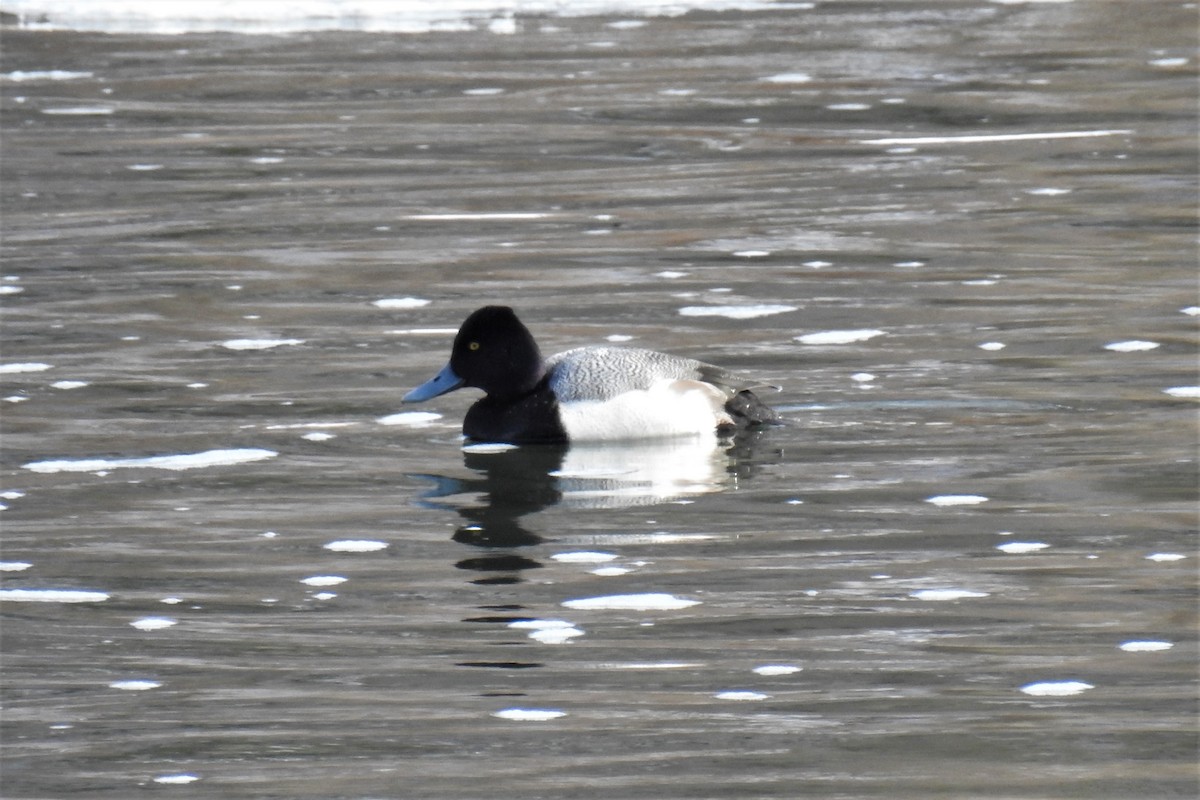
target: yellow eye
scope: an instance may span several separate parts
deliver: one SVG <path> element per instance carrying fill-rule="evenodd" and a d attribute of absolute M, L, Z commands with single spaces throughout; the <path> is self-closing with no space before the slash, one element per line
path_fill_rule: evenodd
<path fill-rule="evenodd" d="M 468 344 L 468 349 L 472 351 L 477 351 L 480 347 L 480 343 L 476 341 L 473 341 Z"/>

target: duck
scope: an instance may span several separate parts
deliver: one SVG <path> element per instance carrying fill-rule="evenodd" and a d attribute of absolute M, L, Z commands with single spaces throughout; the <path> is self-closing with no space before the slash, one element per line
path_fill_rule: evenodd
<path fill-rule="evenodd" d="M 779 424 L 782 419 L 752 391 L 774 386 L 741 378 L 717 365 L 646 349 L 602 345 L 578 347 L 544 358 L 533 336 L 510 306 L 487 305 L 469 314 L 456 334 L 448 363 L 432 378 L 403 395 L 404 404 L 427 401 L 467 386 L 485 392 L 468 410 L 463 420 L 463 434 L 469 441 L 520 445 L 657 439 L 702 435 L 728 435 L 747 428 Z"/>

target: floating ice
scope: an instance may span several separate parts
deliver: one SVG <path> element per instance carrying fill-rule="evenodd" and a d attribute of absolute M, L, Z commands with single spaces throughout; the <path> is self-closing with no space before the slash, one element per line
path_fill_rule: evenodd
<path fill-rule="evenodd" d="M 980 504 L 988 501 L 987 497 L 979 495 L 939 495 L 926 498 L 925 502 L 940 506 L 949 506 L 972 505 Z"/>
<path fill-rule="evenodd" d="M 871 108 L 871 104 L 860 103 L 840 103 L 828 105 L 825 108 L 829 110 L 842 111 L 859 111 L 868 110 Z"/>
<path fill-rule="evenodd" d="M 818 269 L 832 266 L 832 262 L 817 260 L 813 260 L 811 261 L 803 262 L 802 265 L 810 268 Z"/>
<path fill-rule="evenodd" d="M 752 250 L 745 250 L 735 251 L 731 254 L 735 257 L 744 258 L 763 258 L 771 255 L 771 252 L 766 250 Z"/>
<path fill-rule="evenodd" d="M 1160 652 L 1168 650 L 1173 647 L 1173 643 L 1168 641 L 1148 640 L 1131 640 L 1123 643 L 1119 645 L 1119 649 L 1126 652 Z"/>
<path fill-rule="evenodd" d="M 470 444 L 462 446 L 462 451 L 466 453 L 487 454 L 495 454 L 509 451 L 517 448 L 518 445 L 503 443 L 479 443 L 477 444 Z"/>
<path fill-rule="evenodd" d="M 290 338 L 245 338 L 224 341 L 221 345 L 227 349 L 238 351 L 253 351 L 270 349 L 282 346 L 291 346 L 303 344 L 305 340 Z"/>
<path fill-rule="evenodd" d="M 260 156 L 249 159 L 251 163 L 263 165 L 276 164 L 281 163 L 285 160 L 281 157 L 275 156 Z"/>
<path fill-rule="evenodd" d="M 41 113 L 48 115 L 81 116 L 93 116 L 110 115 L 114 113 L 115 109 L 111 107 L 103 106 L 74 106 L 70 107 L 47 108 L 41 109 Z"/>
<path fill-rule="evenodd" d="M 629 573 L 631 570 L 624 567 L 612 566 L 590 570 L 590 574 L 605 577 L 613 577 Z"/>
<path fill-rule="evenodd" d="M 615 554 L 609 553 L 586 551 L 577 551 L 554 554 L 550 557 L 554 560 L 566 563 L 578 563 L 589 564 L 604 563 L 617 559 Z"/>
<path fill-rule="evenodd" d="M 868 340 L 878 336 L 885 335 L 885 331 L 874 329 L 857 329 L 853 330 L 834 330 L 811 333 L 795 337 L 796 341 L 806 344 L 817 345 L 825 345 L 846 344 Z"/>
<path fill-rule="evenodd" d="M 143 691 L 158 688 L 162 686 L 161 682 L 150 680 L 123 680 L 113 682 L 109 684 L 109 688 L 130 691 Z"/>
<path fill-rule="evenodd" d="M 1190 61 L 1185 57 L 1165 57 L 1148 61 L 1147 64 L 1158 67 L 1169 68 L 1184 66 Z"/>
<path fill-rule="evenodd" d="M 1140 340 L 1131 340 L 1110 343 L 1105 345 L 1104 349 L 1117 352 L 1132 352 L 1152 350 L 1157 348 L 1161 345 L 1156 342 Z"/>
<path fill-rule="evenodd" d="M 733 319 L 751 319 L 798 310 L 796 306 L 761 304 L 759 305 L 735 306 L 688 306 L 680 308 L 678 312 L 680 315 L 696 317 L 705 316 L 721 316 Z"/>
<path fill-rule="evenodd" d="M 399 425 L 403 426 L 418 427 L 425 426 L 441 418 L 443 415 L 434 412 L 416 411 L 410 412 L 402 412 L 386 416 L 376 420 L 379 424 L 391 426 Z"/>
<path fill-rule="evenodd" d="M 32 567 L 32 563 L 28 562 L 14 561 L 0 561 L 0 572 L 8 572 L 23 571 Z"/>
<path fill-rule="evenodd" d="M 877 376 L 870 373 L 861 372 L 859 373 L 855 373 L 850 376 L 853 381 L 861 383 L 867 383 L 875 380 Z"/>
<path fill-rule="evenodd" d="M 753 691 L 737 690 L 720 692 L 714 695 L 716 699 L 736 701 L 759 701 L 769 699 L 770 695 Z"/>
<path fill-rule="evenodd" d="M 998 351 L 1004 349 L 1006 345 L 1000 342 L 986 342 L 978 345 L 979 348 L 988 351 Z"/>
<path fill-rule="evenodd" d="M 327 441 L 337 437 L 333 434 L 322 432 L 311 432 L 302 435 L 300 438 L 310 441 L 318 442 Z"/>
<path fill-rule="evenodd" d="M 22 293 L 24 292 L 24 288 L 19 286 L 7 285 L 0 285 L 0 295 L 10 295 Z"/>
<path fill-rule="evenodd" d="M 1007 554 L 1022 554 L 1035 552 L 1047 548 L 1051 545 L 1039 542 L 1010 542 L 1002 544 L 996 546 L 997 549 Z"/>
<path fill-rule="evenodd" d="M 128 165 L 126 168 L 132 171 L 157 171 L 163 169 L 163 165 L 155 163 L 138 163 L 134 164 Z"/>
<path fill-rule="evenodd" d="M 1178 386 L 1168 388 L 1162 391 L 1167 394 L 1174 397 L 1189 398 L 1200 398 L 1200 386 Z"/>
<path fill-rule="evenodd" d="M 547 218 L 554 215 L 544 212 L 483 212 L 479 213 L 457 213 L 423 214 L 406 215 L 402 219 L 428 221 L 463 221 L 486 220 L 527 220 Z"/>
<path fill-rule="evenodd" d="M 172 470 L 176 471 L 197 468 L 234 465 L 256 461 L 277 456 L 278 452 L 262 449 L 246 448 L 213 450 L 189 454 L 168 455 L 139 458 L 59 460 L 33 462 L 23 465 L 24 469 L 42 473 L 69 472 L 96 472 L 122 468 L 147 468 Z"/>
<path fill-rule="evenodd" d="M 388 548 L 388 542 L 373 540 L 337 540 L 326 543 L 323 547 L 328 550 L 336 552 L 347 552 L 358 553 L 375 552 Z"/>
<path fill-rule="evenodd" d="M 412 329 L 397 329 L 386 331 L 390 334 L 399 335 L 452 335 L 456 334 L 458 329 L 454 328 L 414 328 Z"/>
<path fill-rule="evenodd" d="M 892 266 L 899 268 L 917 268 L 925 266 L 925 262 L 914 260 L 907 261 L 895 262 Z"/>
<path fill-rule="evenodd" d="M 0 600 L 5 600 L 23 602 L 47 602 L 80 603 L 100 602 L 109 599 L 108 593 L 96 591 L 47 589 L 0 589 Z"/>
<path fill-rule="evenodd" d="M 1195 316 L 1200 315 L 1200 306 L 1189 306 L 1181 309 L 1181 313 L 1191 316 Z"/>
<path fill-rule="evenodd" d="M 423 307 L 430 304 L 432 300 L 409 296 L 411 297 L 387 298 L 373 301 L 372 305 L 382 309 L 410 309 Z"/>
<path fill-rule="evenodd" d="M 1146 556 L 1145 559 L 1157 562 L 1170 562 L 1182 560 L 1186 558 L 1186 556 L 1182 554 L 1172 553 L 1153 553 Z"/>
<path fill-rule="evenodd" d="M 495 712 L 491 716 L 503 719 L 515 721 L 548 721 L 566 716 L 566 712 L 560 710 L 544 709 L 511 708 Z"/>
<path fill-rule="evenodd" d="M 506 89 L 499 87 L 481 87 L 477 88 L 467 89 L 462 92 L 464 95 L 475 96 L 492 96 L 505 93 Z"/>
<path fill-rule="evenodd" d="M 1068 189 L 1049 187 L 1041 187 L 1032 189 L 1026 190 L 1026 194 L 1037 196 L 1056 196 L 1070 193 L 1072 190 Z"/>
<path fill-rule="evenodd" d="M 85 387 L 90 385 L 88 382 L 75 380 L 61 380 L 50 384 L 51 388 L 62 390 L 71 390 Z"/>
<path fill-rule="evenodd" d="M 605 337 L 607 341 L 618 343 L 631 341 L 634 337 L 629 335 L 619 334 L 613 334 Z"/>
<path fill-rule="evenodd" d="M 1064 681 L 1036 682 L 1020 687 L 1020 691 L 1026 694 L 1034 696 L 1068 696 L 1078 694 L 1095 687 L 1082 681 Z"/>
<path fill-rule="evenodd" d="M 926 601 L 947 601 L 970 598 L 986 597 L 989 593 L 960 589 L 927 589 L 912 592 L 909 596 L 915 599 Z"/>
<path fill-rule="evenodd" d="M 147 631 L 159 630 L 171 627 L 177 624 L 177 620 L 166 617 L 145 617 L 132 621 L 130 625 L 140 630 Z"/>
<path fill-rule="evenodd" d="M 17 362 L 19 363 L 0 364 L 0 374 L 8 374 L 34 372 L 44 371 L 52 368 L 52 365 L 39 362 Z"/>
<path fill-rule="evenodd" d="M 182 785 L 191 783 L 199 780 L 198 776 L 191 774 L 184 773 L 182 774 L 177 774 L 157 776 L 152 780 L 156 783 L 171 785 Z"/>
<path fill-rule="evenodd" d="M 802 670 L 800 667 L 789 665 L 764 665 L 755 668 L 751 671 L 759 675 L 766 676 L 780 676 L 793 674 Z"/>
<path fill-rule="evenodd" d="M 663 593 L 647 593 L 643 594 L 614 595 L 570 600 L 561 603 L 565 607 L 578 610 L 620 610 L 637 611 L 660 610 L 676 610 L 698 605 L 699 601 L 690 600 Z"/>
<path fill-rule="evenodd" d="M 348 579 L 342 576 L 322 575 L 301 579 L 300 582 L 306 585 L 316 587 L 321 587 L 338 585 L 347 581 Z"/>

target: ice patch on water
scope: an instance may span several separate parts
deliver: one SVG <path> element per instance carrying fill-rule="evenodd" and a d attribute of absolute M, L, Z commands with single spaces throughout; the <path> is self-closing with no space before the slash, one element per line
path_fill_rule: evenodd
<path fill-rule="evenodd" d="M 773 315 L 798 310 L 795 306 L 763 304 L 759 305 L 735 306 L 687 306 L 679 309 L 678 314 L 685 316 L 697 317 L 710 316 L 720 316 L 735 319 L 749 319 Z"/>
<path fill-rule="evenodd" d="M 1162 652 L 1170 649 L 1174 646 L 1172 642 L 1156 640 L 1131 640 L 1123 643 L 1119 645 L 1119 649 L 1126 652 Z"/>
<path fill-rule="evenodd" d="M 14 561 L 0 561 L 0 572 L 14 572 L 27 570 L 32 567 L 32 563 L 28 562 Z"/>
<path fill-rule="evenodd" d="M 1200 306 L 1189 306 L 1181 309 L 1181 313 L 1191 316 L 1195 316 L 1200 315 Z"/>
<path fill-rule="evenodd" d="M 763 258 L 771 255 L 771 252 L 766 250 L 756 250 L 750 249 L 746 250 L 734 251 L 731 256 L 750 259 L 753 258 Z"/>
<path fill-rule="evenodd" d="M 1156 342 L 1139 340 L 1124 341 L 1114 342 L 1104 345 L 1104 349 L 1117 352 L 1131 352 L 1146 351 L 1158 348 L 1160 344 Z"/>
<path fill-rule="evenodd" d="M 333 434 L 322 432 L 312 432 L 304 434 L 299 437 L 308 441 L 321 442 L 330 440 L 337 437 Z"/>
<path fill-rule="evenodd" d="M 122 680 L 107 684 L 111 688 L 128 691 L 143 691 L 158 688 L 162 686 L 161 682 L 150 680 Z"/>
<path fill-rule="evenodd" d="M 22 293 L 24 292 L 24 288 L 19 286 L 7 285 L 0 285 L 0 295 L 10 295 Z"/>
<path fill-rule="evenodd" d="M 90 382 L 74 380 L 61 380 L 50 384 L 51 388 L 62 390 L 71 390 L 85 387 L 89 385 Z"/>
<path fill-rule="evenodd" d="M 715 699 L 734 701 L 759 701 L 769 699 L 771 695 L 753 691 L 735 690 L 723 691 L 714 695 Z"/>
<path fill-rule="evenodd" d="M 979 348 L 988 351 L 998 351 L 1005 348 L 1006 344 L 999 342 L 986 342 L 978 345 Z"/>
<path fill-rule="evenodd" d="M 605 337 L 608 342 L 621 343 L 630 341 L 635 338 L 631 335 L 617 334 L 613 334 Z"/>
<path fill-rule="evenodd" d="M 1079 681 L 1068 680 L 1060 681 L 1036 682 L 1020 687 L 1020 691 L 1031 696 L 1046 696 L 1055 697 L 1076 695 L 1093 688 L 1093 685 Z"/>
<path fill-rule="evenodd" d="M 1184 66 L 1189 63 L 1189 59 L 1185 57 L 1165 57 L 1154 59 L 1147 62 L 1148 65 L 1163 68 L 1171 68 Z"/>
<path fill-rule="evenodd" d="M 130 625 L 140 630 L 147 631 L 159 630 L 171 627 L 177 624 L 177 620 L 166 617 L 144 617 L 131 622 Z"/>
<path fill-rule="evenodd" d="M 1188 398 L 1200 398 L 1200 386 L 1178 386 L 1165 389 L 1163 392 L 1173 397 Z"/>
<path fill-rule="evenodd" d="M 52 365 L 40 362 L 16 362 L 18 363 L 0 364 L 0 374 L 10 374 L 34 372 L 38 372 L 53 369 Z"/>
<path fill-rule="evenodd" d="M 1023 554 L 1035 552 L 1048 548 L 1050 545 L 1039 542 L 1010 542 L 1002 544 L 996 546 L 997 549 L 1007 554 Z"/>
<path fill-rule="evenodd" d="M 231 350 L 240 351 L 254 351 L 271 349 L 283 346 L 293 346 L 303 344 L 306 340 L 290 338 L 244 338 L 224 341 L 221 346 Z"/>
<path fill-rule="evenodd" d="M 466 453 L 487 454 L 495 454 L 509 451 L 517 448 L 518 445 L 503 443 L 479 443 L 477 444 L 470 444 L 462 446 L 462 451 Z"/>
<path fill-rule="evenodd" d="M 1055 196 L 1067 194 L 1071 192 L 1071 189 L 1048 187 L 1041 187 L 1032 189 L 1026 190 L 1026 194 L 1037 196 Z"/>
<path fill-rule="evenodd" d="M 110 598 L 107 593 L 95 591 L 50 589 L 0 589 L 0 600 L 23 602 L 47 602 L 80 603 L 102 602 Z"/>
<path fill-rule="evenodd" d="M 383 417 L 376 420 L 380 424 L 390 426 L 397 426 L 422 427 L 442 418 L 442 414 L 422 411 L 413 411 L 411 412 L 401 412 Z"/>
<path fill-rule="evenodd" d="M 796 72 L 786 72 L 760 78 L 764 82 L 781 84 L 802 83 L 807 83 L 813 80 L 812 76 L 806 73 Z"/>
<path fill-rule="evenodd" d="M 679 271 L 669 270 L 665 270 L 654 274 L 656 277 L 660 277 L 666 279 L 676 279 L 685 277 L 690 273 Z"/>
<path fill-rule="evenodd" d="M 491 716 L 512 721 L 547 721 L 563 717 L 567 715 L 565 711 L 550 709 L 511 708 L 495 712 Z"/>
<path fill-rule="evenodd" d="M 568 621 L 562 620 L 549 620 L 536 619 L 532 620 L 521 620 L 508 624 L 510 628 L 530 631 L 528 637 L 545 644 L 563 644 L 574 638 L 585 635 L 584 631 Z"/>
<path fill-rule="evenodd" d="M 860 103 L 854 103 L 849 102 L 845 103 L 841 103 L 828 105 L 824 108 L 828 110 L 843 111 L 861 111 L 868 110 L 872 107 L 870 104 Z"/>
<path fill-rule="evenodd" d="M 217 466 L 229 466 L 261 460 L 277 456 L 278 452 L 262 449 L 247 448 L 243 449 L 221 449 L 189 454 L 168 455 L 139 458 L 60 460 L 39 461 L 25 464 L 22 468 L 41 473 L 72 472 L 96 472 L 124 468 L 140 468 L 163 469 L 176 471 Z"/>
<path fill-rule="evenodd" d="M 589 571 L 591 574 L 603 577 L 613 577 L 627 574 L 633 570 L 627 568 L 616 566 L 610 566 L 594 569 Z"/>
<path fill-rule="evenodd" d="M 789 665 L 762 665 L 764 666 L 755 667 L 752 671 L 756 674 L 764 676 L 780 676 L 793 674 L 802 670 L 801 667 Z"/>
<path fill-rule="evenodd" d="M 928 589 L 911 592 L 909 596 L 922 601 L 950 601 L 962 599 L 987 597 L 990 593 L 961 589 Z"/>
<path fill-rule="evenodd" d="M 372 302 L 372 305 L 382 309 L 407 309 L 420 308 L 429 305 L 432 301 L 428 299 L 414 297 L 410 297 L 386 298 L 377 300 Z"/>
<path fill-rule="evenodd" d="M 41 113 L 48 115 L 81 116 L 97 116 L 112 115 L 115 111 L 114 107 L 100 106 L 71 106 L 69 107 L 46 108 L 41 109 Z"/>
<path fill-rule="evenodd" d="M 348 539 L 346 540 L 337 540 L 326 543 L 323 547 L 328 550 L 336 552 L 358 553 L 375 552 L 388 548 L 388 542 L 373 540 L 358 540 Z"/>
<path fill-rule="evenodd" d="M 509 220 L 513 221 L 549 218 L 556 215 L 544 212 L 483 212 L 479 213 L 437 213 L 405 215 L 402 219 L 426 221 L 465 221 L 488 220 Z"/>
<path fill-rule="evenodd" d="M 880 336 L 885 335 L 884 331 L 876 329 L 856 329 L 852 330 L 834 330 L 809 333 L 794 338 L 803 344 L 818 345 L 827 345 L 846 344 L 864 341 Z"/>
<path fill-rule="evenodd" d="M 939 495 L 926 498 L 924 502 L 939 506 L 951 506 L 974 505 L 980 504 L 988 501 L 987 496 L 975 495 Z"/>
<path fill-rule="evenodd" d="M 561 603 L 565 607 L 577 610 L 616 610 L 629 611 L 674 610 L 686 608 L 700 604 L 699 601 L 690 600 L 663 593 L 646 593 L 642 594 L 613 595 L 569 600 Z"/>

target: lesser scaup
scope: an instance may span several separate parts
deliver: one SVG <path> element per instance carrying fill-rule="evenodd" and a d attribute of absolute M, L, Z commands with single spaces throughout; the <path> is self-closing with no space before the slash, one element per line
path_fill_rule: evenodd
<path fill-rule="evenodd" d="M 778 423 L 780 418 L 751 391 L 765 385 L 743 380 L 723 369 L 703 362 L 643 349 L 603 346 L 577 347 L 544 360 L 531 333 L 508 306 L 485 306 L 469 315 L 455 337 L 449 362 L 436 376 L 403 396 L 406 403 L 428 400 L 462 387 L 480 388 L 486 395 L 471 406 L 464 419 L 463 432 L 469 439 L 514 444 L 643 439 L 730 431 L 740 426 Z"/>

